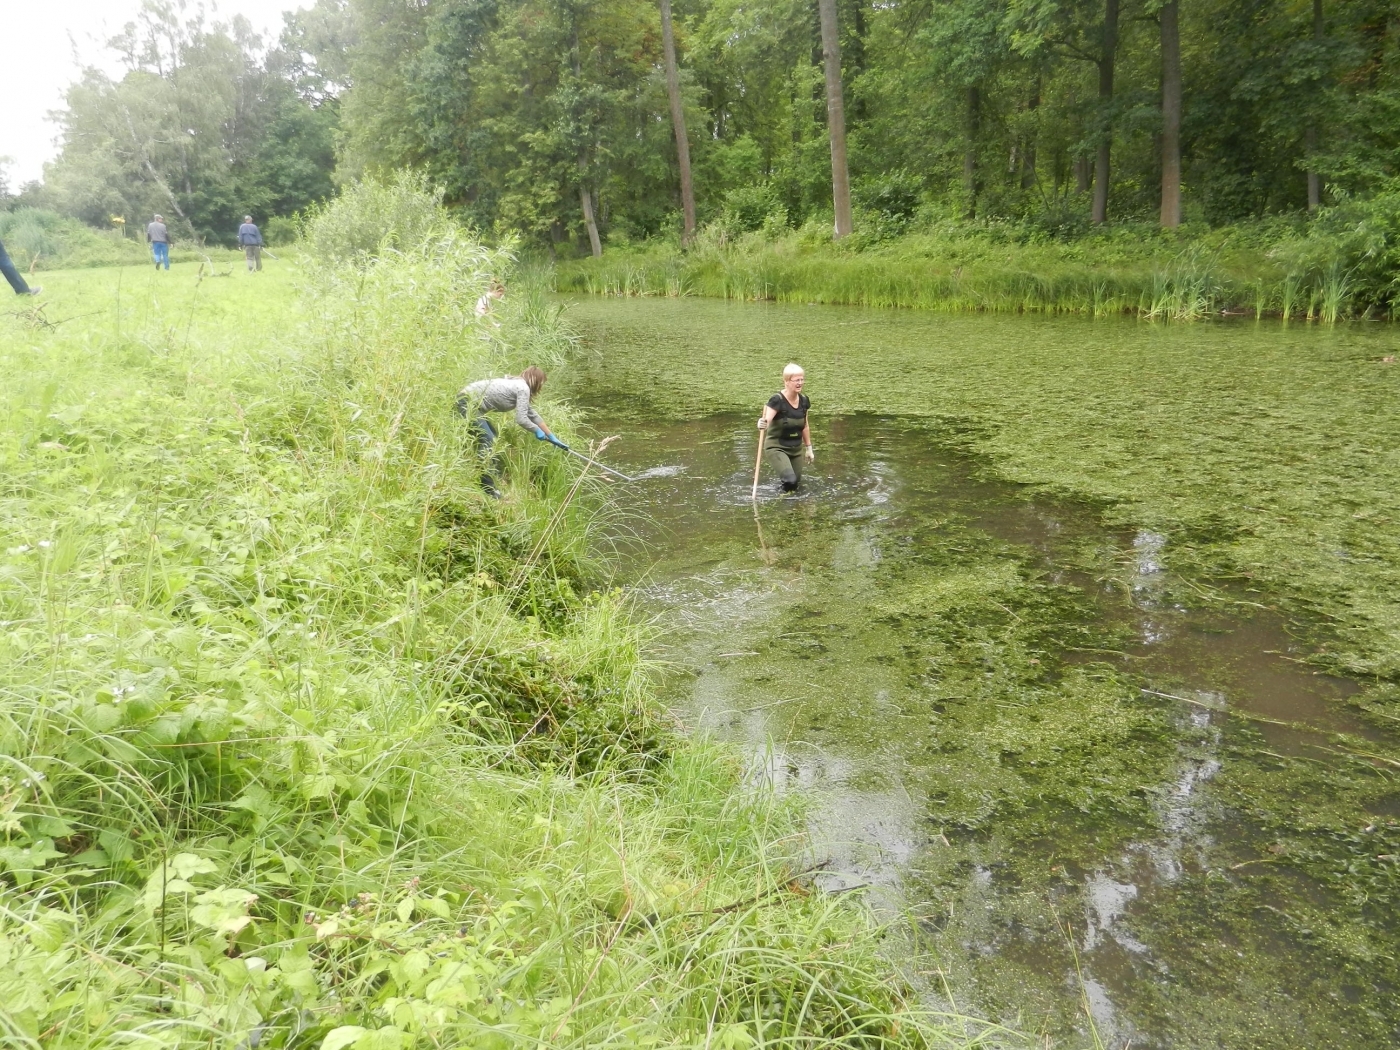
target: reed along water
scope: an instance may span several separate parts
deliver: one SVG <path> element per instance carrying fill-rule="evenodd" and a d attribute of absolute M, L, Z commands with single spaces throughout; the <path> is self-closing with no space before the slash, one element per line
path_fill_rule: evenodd
<path fill-rule="evenodd" d="M 1327 513 L 1385 516 L 1384 475 L 1353 478 L 1355 448 L 1322 459 L 1318 444 L 1343 444 L 1366 410 L 1384 431 L 1386 329 L 1219 325 L 1174 326 L 656 300 L 583 300 L 570 309 L 586 348 L 574 391 L 598 434 L 624 434 L 608 456 L 640 481 L 617 491 L 633 533 L 623 543 L 622 572 L 657 618 L 671 704 L 686 725 L 740 745 L 777 790 L 801 792 L 811 810 L 810 858 L 827 890 L 865 893 L 895 928 L 890 946 L 933 1000 L 1004 1023 L 1050 1046 L 1270 1047 L 1387 1046 L 1399 1041 L 1400 748 L 1385 709 L 1385 676 L 1348 676 L 1312 659 L 1333 637 L 1298 612 L 1318 578 L 1316 541 L 1347 546 L 1337 586 L 1365 592 L 1366 536 L 1324 537 Z M 766 476 L 756 508 L 749 500 L 757 412 L 790 358 L 807 367 L 818 459 L 799 495 L 783 496 Z M 1303 500 L 1316 487 L 1316 518 L 1257 537 L 1239 529 L 1250 508 Z M 1270 571 L 1240 571 L 1252 546 L 1277 553 Z"/>

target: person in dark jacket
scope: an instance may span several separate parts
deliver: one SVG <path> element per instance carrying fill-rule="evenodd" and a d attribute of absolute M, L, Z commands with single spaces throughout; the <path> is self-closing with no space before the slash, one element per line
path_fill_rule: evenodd
<path fill-rule="evenodd" d="M 7 253 L 2 243 L 0 243 L 0 270 L 17 295 L 37 296 L 41 291 L 41 286 L 30 287 L 14 265 Z"/>
<path fill-rule="evenodd" d="M 251 215 L 245 215 L 238 232 L 238 240 L 245 253 L 245 259 L 248 272 L 261 271 L 261 254 L 263 242 L 259 228 L 253 223 Z"/>
<path fill-rule="evenodd" d="M 163 265 L 165 269 L 169 271 L 169 237 L 167 229 L 160 214 L 156 214 L 146 229 L 147 241 L 151 246 L 154 263 L 157 270 Z"/>

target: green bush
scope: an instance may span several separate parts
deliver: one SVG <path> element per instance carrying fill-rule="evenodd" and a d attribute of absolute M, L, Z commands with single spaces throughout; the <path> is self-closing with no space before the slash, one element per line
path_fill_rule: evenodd
<path fill-rule="evenodd" d="M 300 221 L 296 218 L 291 218 L 274 216 L 267 221 L 261 229 L 266 245 L 273 247 L 289 247 L 296 243 L 301 234 Z"/>
<path fill-rule="evenodd" d="M 922 181 L 916 176 L 906 171 L 901 170 L 857 179 L 852 188 L 852 200 L 855 205 L 869 211 L 905 224 L 914 218 L 921 205 Z"/>
<path fill-rule="evenodd" d="M 105 231 L 96 230 L 75 219 L 42 209 L 22 208 L 12 212 L 0 212 L 0 239 L 20 270 L 49 270 L 109 265 L 145 261 L 146 252 L 143 243 L 122 236 L 116 229 Z"/>
<path fill-rule="evenodd" d="M 335 263 L 382 254 L 386 249 L 412 250 L 432 241 L 455 227 L 441 205 L 442 191 L 431 189 L 424 174 L 401 170 L 383 181 L 368 179 L 348 185 L 339 197 L 309 209 L 302 221 L 302 233 L 312 253 L 326 260 Z"/>
<path fill-rule="evenodd" d="M 723 210 L 717 222 L 732 233 L 752 232 L 769 227 L 786 227 L 788 223 L 788 212 L 768 183 L 736 188 L 726 195 Z"/>

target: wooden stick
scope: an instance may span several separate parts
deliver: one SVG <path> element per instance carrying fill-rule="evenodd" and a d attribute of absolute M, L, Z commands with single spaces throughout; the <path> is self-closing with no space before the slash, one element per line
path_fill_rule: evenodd
<path fill-rule="evenodd" d="M 757 489 L 759 478 L 764 447 L 764 440 L 766 436 L 766 430 L 760 429 L 758 435 L 758 447 L 756 457 L 751 495 L 751 500 L 756 503 Z"/>

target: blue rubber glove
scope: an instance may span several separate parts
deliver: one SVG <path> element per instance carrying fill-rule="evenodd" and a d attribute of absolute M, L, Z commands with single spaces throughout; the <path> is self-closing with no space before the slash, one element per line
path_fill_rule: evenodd
<path fill-rule="evenodd" d="M 542 429 L 538 427 L 534 429 L 534 436 L 540 440 L 547 440 L 548 436 Z"/>

